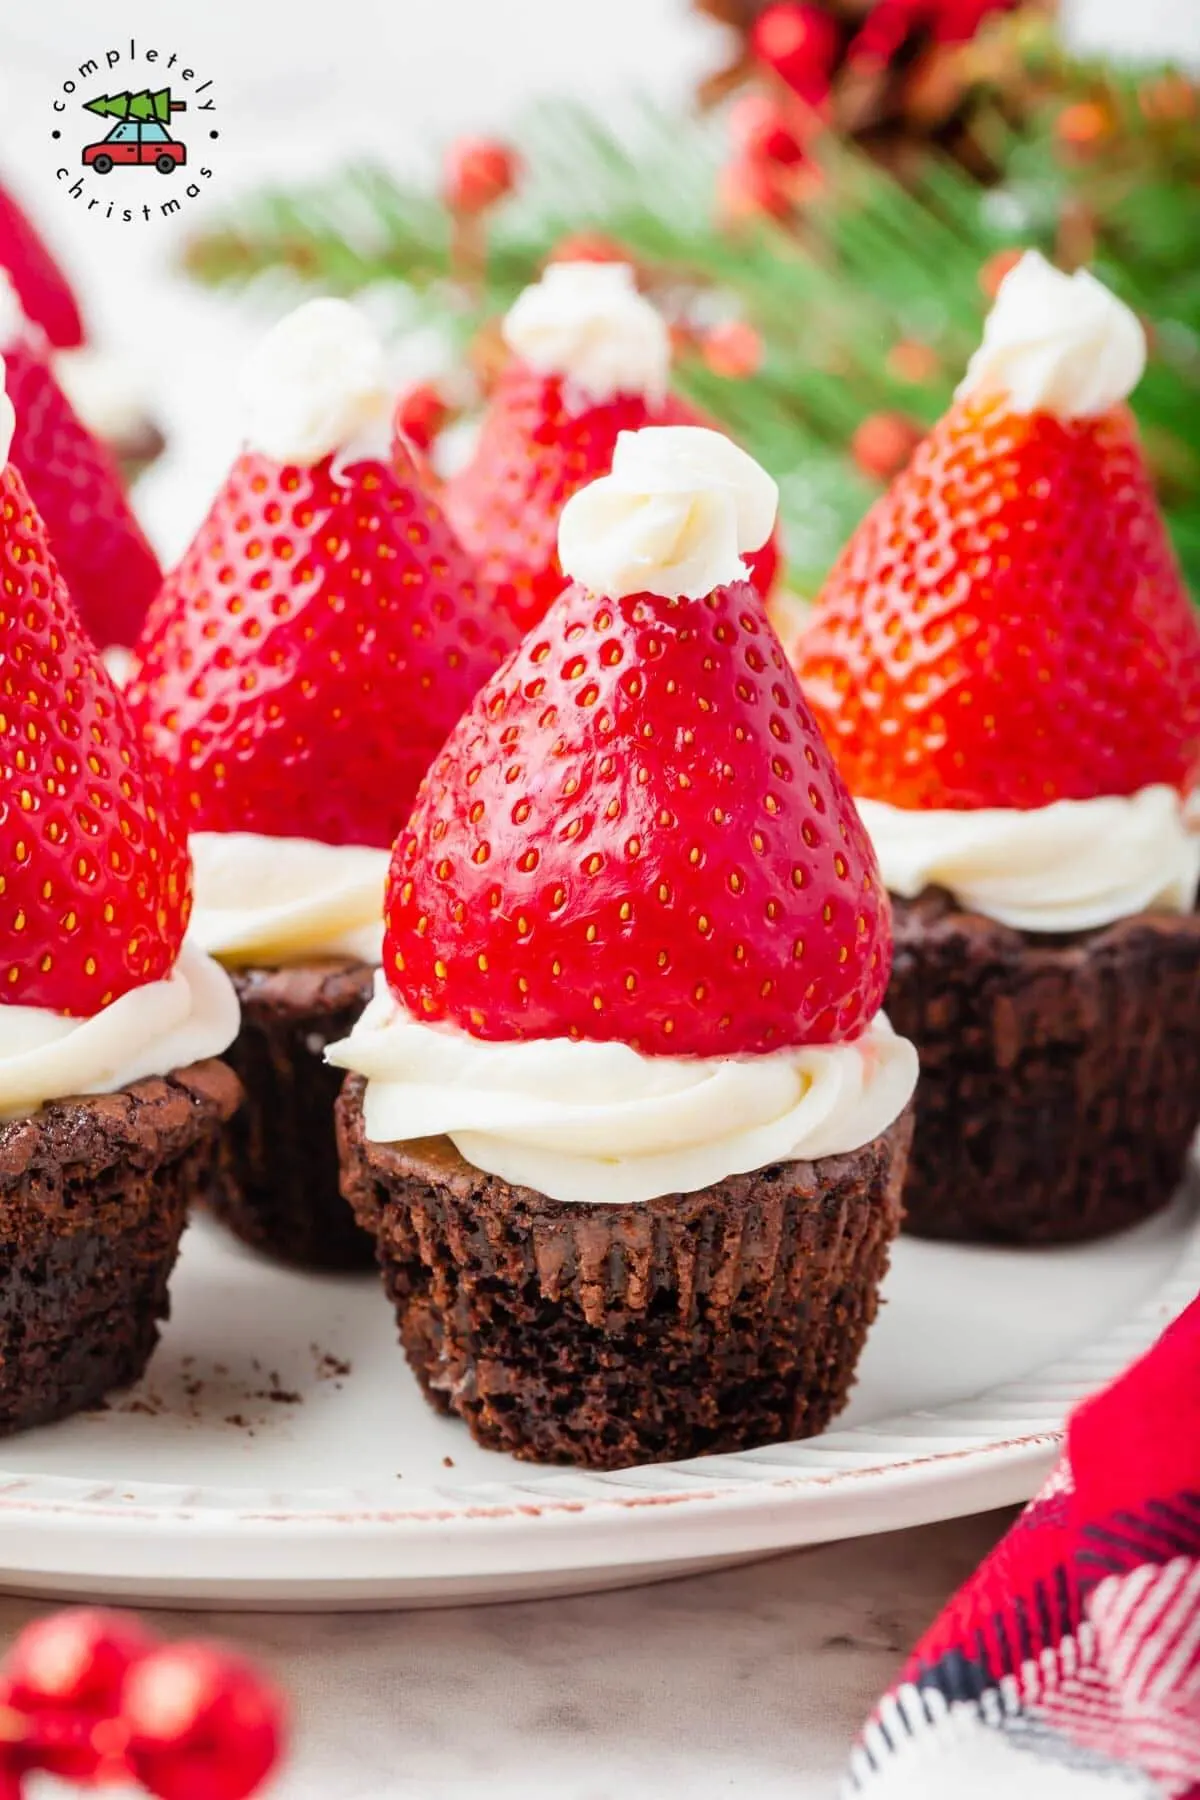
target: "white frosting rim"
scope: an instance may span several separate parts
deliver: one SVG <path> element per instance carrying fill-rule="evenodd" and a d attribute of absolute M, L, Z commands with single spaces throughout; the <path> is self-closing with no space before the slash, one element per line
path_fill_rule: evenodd
<path fill-rule="evenodd" d="M 879 1014 L 860 1038 L 849 1044 L 804 1047 L 755 1058 L 647 1058 L 624 1044 L 548 1039 L 502 1043 L 475 1038 L 455 1028 L 418 1021 L 392 995 L 379 971 L 373 998 L 349 1037 L 326 1048 L 327 1061 L 365 1075 L 364 1128 L 371 1141 L 394 1142 L 447 1134 L 465 1159 L 481 1170 L 563 1202 L 622 1205 L 706 1188 L 730 1176 L 781 1162 L 847 1154 L 881 1135 L 903 1111 L 917 1082 L 917 1051 Z"/>
<path fill-rule="evenodd" d="M 1200 882 L 1200 837 L 1188 828 L 1183 801 L 1173 788 L 1157 783 L 1131 796 L 1058 801 L 1035 809 L 908 810 L 870 799 L 855 799 L 863 824 L 872 840 L 886 888 L 902 898 L 913 898 L 930 885 L 946 888 L 964 908 L 1031 934 L 1071 932 L 1103 926 L 1152 908 L 1191 912 Z"/>
<path fill-rule="evenodd" d="M 45 1008 L 0 1005 L 0 1119 L 32 1113 L 47 1101 L 114 1092 L 150 1076 L 165 1074 L 224 1052 L 239 1032 L 240 1014 L 235 990 L 226 971 L 196 948 L 185 944 L 169 977 L 128 991 L 91 1018 L 72 1018 Z"/>
<path fill-rule="evenodd" d="M 390 851 L 365 846 L 336 846 L 310 839 L 273 837 L 264 834 L 196 832 L 189 838 L 193 864 L 194 903 L 188 939 L 232 967 L 255 965 L 277 966 L 313 957 L 347 956 L 375 965 L 382 960 L 382 913 Z"/>

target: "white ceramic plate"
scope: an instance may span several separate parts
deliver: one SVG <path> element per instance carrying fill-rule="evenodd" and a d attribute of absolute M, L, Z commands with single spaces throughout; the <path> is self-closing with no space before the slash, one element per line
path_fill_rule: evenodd
<path fill-rule="evenodd" d="M 814 1441 L 600 1476 L 540 1470 L 474 1447 L 463 1428 L 428 1411 L 394 1342 L 392 1318 L 373 1277 L 318 1279 L 279 1273 L 240 1251 L 203 1223 L 190 1232 L 174 1287 L 174 1316 L 145 1382 L 101 1411 L 0 1445 L 0 1587 L 64 1595 L 277 1608 L 443 1604 L 589 1589 L 660 1578 L 799 1545 L 926 1522 L 1027 1498 L 1051 1465 L 1066 1410 L 1138 1355 L 1200 1287 L 1200 1219 L 1188 1200 L 1121 1239 L 1068 1252 L 1014 1253 L 901 1242 L 852 1405 L 835 1430 Z"/>

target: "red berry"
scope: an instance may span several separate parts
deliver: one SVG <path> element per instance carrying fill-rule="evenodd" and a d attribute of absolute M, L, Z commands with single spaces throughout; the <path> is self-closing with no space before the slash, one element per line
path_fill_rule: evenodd
<path fill-rule="evenodd" d="M 147 1791 L 163 1800 L 245 1800 L 267 1779 L 281 1755 L 284 1732 L 284 1706 L 277 1691 L 244 1662 L 204 1643 L 185 1643 L 158 1648 L 133 1669 L 123 1691 L 122 1716 L 129 1733 L 128 1764 Z"/>
<path fill-rule="evenodd" d="M 364 459 L 336 474 L 328 456 L 311 468 L 280 465 L 249 451 L 239 458 L 178 568 L 168 577 L 137 650 L 141 660 L 126 691 L 132 713 L 157 752 L 179 766 L 181 801 L 193 829 L 255 832 L 388 848 L 406 816 L 421 776 L 456 719 L 515 640 L 515 630 L 479 587 L 475 569 L 403 451 L 392 466 Z"/>
<path fill-rule="evenodd" d="M 890 479 L 904 467 L 923 435 L 921 425 L 899 413 L 879 413 L 868 416 L 856 429 L 851 440 L 851 452 L 854 460 L 863 473 L 880 480 Z"/>
<path fill-rule="evenodd" d="M 743 378 L 754 374 L 761 365 L 763 357 L 763 342 L 758 332 L 744 321 L 730 321 L 715 327 L 704 336 L 701 352 L 704 362 L 714 373 L 730 379 Z"/>
<path fill-rule="evenodd" d="M 1156 782 L 1190 788 L 1200 742 L 1200 630 L 1162 523 L 1132 420 L 1126 409 L 1065 422 L 1048 413 L 1013 414 L 998 400 L 965 399 L 940 422 L 853 536 L 827 581 L 795 654 L 806 692 L 854 794 L 910 808 L 1036 807 L 1055 800 L 1129 794 Z"/>
<path fill-rule="evenodd" d="M 445 160 L 443 194 L 446 203 L 451 211 L 468 216 L 484 212 L 508 195 L 515 187 L 520 171 L 520 162 L 514 150 L 497 140 L 484 137 L 461 137 L 449 146 Z"/>
<path fill-rule="evenodd" d="M 736 149 L 752 161 L 760 160 L 792 167 L 802 160 L 805 153 L 801 140 L 799 123 L 776 99 L 763 93 L 753 92 L 739 96 L 730 109 L 728 120 L 730 140 Z"/>
<path fill-rule="evenodd" d="M 89 1017 L 131 988 L 166 977 L 178 954 L 191 906 L 191 872 L 183 824 L 175 815 L 165 773 L 139 738 L 127 708 L 80 623 L 57 568 L 40 518 L 18 473 L 11 463 L 0 476 L 0 867 L 5 881 L 0 903 L 0 996 L 7 1002 Z"/>
<path fill-rule="evenodd" d="M 759 14 L 751 29 L 750 40 L 753 53 L 809 105 L 817 105 L 826 98 L 840 45 L 840 34 L 834 19 L 817 5 L 798 0 L 780 0 Z"/>
<path fill-rule="evenodd" d="M 925 385 L 933 381 L 940 372 L 941 364 L 937 353 L 929 346 L 916 340 L 900 340 L 890 349 L 886 358 L 887 370 L 896 378 L 914 386 Z"/>
<path fill-rule="evenodd" d="M 9 192 L 0 186 L 0 268 L 9 274 L 25 315 L 42 330 L 54 348 L 75 348 L 83 342 L 84 334 L 77 303 L 65 275 L 26 214 Z"/>
<path fill-rule="evenodd" d="M 450 418 L 451 409 L 435 384 L 430 382 L 423 382 L 415 385 L 400 397 L 396 407 L 395 429 L 421 452 L 427 452 Z"/>
<path fill-rule="evenodd" d="M 393 856 L 386 905 L 385 971 L 392 989 L 417 1018 L 451 1023 L 483 1039 L 566 1037 L 625 1042 L 650 1055 L 748 1055 L 858 1036 L 883 1001 L 891 959 L 890 912 L 869 843 L 752 586 L 741 581 L 694 602 L 640 594 L 611 601 L 571 585 L 476 700 L 433 767 Z"/>
<path fill-rule="evenodd" d="M 77 416 L 40 348 L 27 335 L 3 346 L 5 386 L 17 414 L 10 459 L 20 470 L 44 522 L 62 574 L 87 629 L 99 647 L 132 645 L 162 580 L 160 565 L 125 497 L 120 475 L 109 453 Z"/>

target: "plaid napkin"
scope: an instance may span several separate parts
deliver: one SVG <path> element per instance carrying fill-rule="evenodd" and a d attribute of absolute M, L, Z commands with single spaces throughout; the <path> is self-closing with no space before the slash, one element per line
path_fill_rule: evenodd
<path fill-rule="evenodd" d="M 1049 1483 L 917 1646 L 894 1689 L 882 1700 L 854 1752 L 845 1792 L 878 1800 L 1182 1800 L 1200 1800 L 1200 1298 L 1137 1365 L 1076 1411 L 1069 1424 L 1065 1457 Z"/>

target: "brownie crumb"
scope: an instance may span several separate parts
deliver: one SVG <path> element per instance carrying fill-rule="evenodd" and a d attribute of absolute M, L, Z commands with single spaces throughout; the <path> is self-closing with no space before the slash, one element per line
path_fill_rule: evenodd
<path fill-rule="evenodd" d="M 454 1468 L 455 1466 L 454 1460 L 451 1456 L 447 1455 L 443 1457 L 442 1462 L 443 1466 L 447 1468 Z"/>

